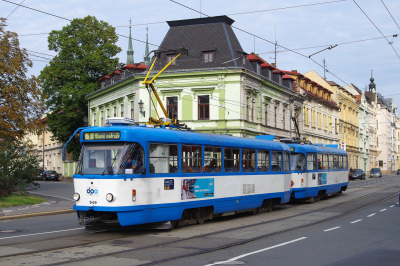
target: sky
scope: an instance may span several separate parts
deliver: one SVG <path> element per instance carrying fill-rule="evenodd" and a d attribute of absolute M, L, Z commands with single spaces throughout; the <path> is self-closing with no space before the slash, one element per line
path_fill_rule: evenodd
<path fill-rule="evenodd" d="M 400 0 L 271 0 L 266 1 L 256 0 L 150 0 L 143 1 L 133 0 L 106 1 L 72 0 L 66 1 L 0 0 L 0 17 L 8 17 L 6 30 L 18 33 L 21 47 L 28 49 L 34 64 L 28 73 L 37 77 L 55 52 L 48 50 L 47 36 L 51 30 L 60 30 L 70 22 L 48 14 L 70 19 L 81 18 L 90 15 L 115 27 L 117 33 L 125 36 L 129 36 L 129 19 L 132 23 L 132 38 L 140 41 L 133 40 L 133 46 L 135 63 L 143 61 L 147 26 L 149 34 L 149 43 L 160 45 L 169 28 L 167 21 L 197 18 L 201 15 L 193 9 L 210 16 L 226 15 L 236 21 L 232 25 L 242 30 L 233 29 L 245 53 L 255 52 L 267 62 L 274 63 L 275 42 L 284 47 L 277 47 L 277 67 L 282 70 L 296 70 L 303 74 L 312 70 L 316 71 L 319 75 L 324 76 L 323 62 L 325 58 L 327 72 L 326 77 L 342 86 L 352 83 L 363 91 L 369 85 L 372 70 L 378 92 L 388 98 L 393 98 L 396 105 L 400 107 L 400 91 L 398 81 L 400 70 L 400 26 Z M 117 43 L 123 50 L 117 56 L 122 63 L 126 63 L 126 53 L 128 46 L 128 38 L 120 37 Z M 308 56 L 337 44 L 334 48 L 323 51 L 312 56 L 313 62 Z M 14 10 L 18 6 L 11 3 L 17 3 L 43 12 L 36 11 L 21 6 Z M 157 46 L 150 45 L 150 50 L 156 50 Z M 387 41 L 382 35 L 387 36 Z"/>

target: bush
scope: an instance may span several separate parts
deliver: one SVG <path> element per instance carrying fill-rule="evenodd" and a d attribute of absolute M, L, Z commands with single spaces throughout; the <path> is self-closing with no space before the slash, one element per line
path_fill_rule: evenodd
<path fill-rule="evenodd" d="M 0 198 L 9 196 L 11 193 L 18 192 L 26 195 L 28 190 L 34 190 L 40 187 L 37 178 L 41 171 L 39 167 L 39 157 L 35 154 L 29 152 L 31 145 L 27 142 L 17 139 L 0 140 Z"/>

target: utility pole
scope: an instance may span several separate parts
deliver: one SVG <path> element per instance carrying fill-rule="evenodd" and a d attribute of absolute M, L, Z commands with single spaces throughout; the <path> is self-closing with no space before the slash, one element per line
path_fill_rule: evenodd
<path fill-rule="evenodd" d="M 323 59 L 323 63 L 324 73 L 324 78 L 326 81 L 326 61 L 327 60 Z"/>
<path fill-rule="evenodd" d="M 274 59 L 275 63 L 275 67 L 277 67 L 277 40 L 275 43 L 275 48 L 274 55 L 275 53 Z"/>

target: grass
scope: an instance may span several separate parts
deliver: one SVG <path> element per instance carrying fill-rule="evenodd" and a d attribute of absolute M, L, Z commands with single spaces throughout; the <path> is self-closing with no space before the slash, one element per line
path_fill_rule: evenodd
<path fill-rule="evenodd" d="M 0 208 L 5 208 L 22 205 L 30 205 L 39 204 L 45 202 L 46 202 L 46 200 L 42 198 L 34 196 L 29 196 L 18 194 L 12 194 L 11 196 L 5 197 L 0 198 Z"/>

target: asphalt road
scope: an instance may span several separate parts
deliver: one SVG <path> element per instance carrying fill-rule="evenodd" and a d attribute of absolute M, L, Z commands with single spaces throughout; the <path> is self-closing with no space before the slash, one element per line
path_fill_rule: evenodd
<path fill-rule="evenodd" d="M 52 181 L 39 181 L 40 187 L 39 189 L 31 191 L 29 192 L 33 195 L 39 196 L 44 195 L 57 197 L 64 198 L 71 200 L 73 199 L 74 189 L 73 183 L 72 182 Z"/>
<path fill-rule="evenodd" d="M 26 262 L 35 265 L 43 265 L 53 263 L 66 263 L 66 265 L 108 265 L 112 264 L 137 265 L 153 261 L 164 261 L 159 265 L 220 265 L 243 265 L 399 265 L 400 246 L 396 238 L 399 234 L 398 215 L 400 208 L 397 204 L 400 187 L 400 176 L 392 175 L 377 179 L 373 179 L 350 181 L 349 189 L 340 197 L 332 198 L 315 203 L 288 204 L 277 207 L 274 212 L 255 215 L 246 214 L 216 219 L 201 225 L 187 226 L 170 231 L 138 230 L 98 232 L 88 231 L 78 225 L 76 213 L 36 217 L 0 222 L 0 265 L 21 265 Z M 38 193 L 62 197 L 74 190 L 72 184 L 60 182 L 42 182 L 42 186 Z M 71 262 L 89 256 L 94 256 L 89 260 Z M 14 254 L 20 254 L 25 252 L 33 252 L 33 254 L 8 256 Z M 347 212 L 358 208 L 362 209 L 347 214 Z M 231 247 L 219 248 L 232 243 Z M 197 252 L 205 253 L 201 255 L 192 255 Z"/>

